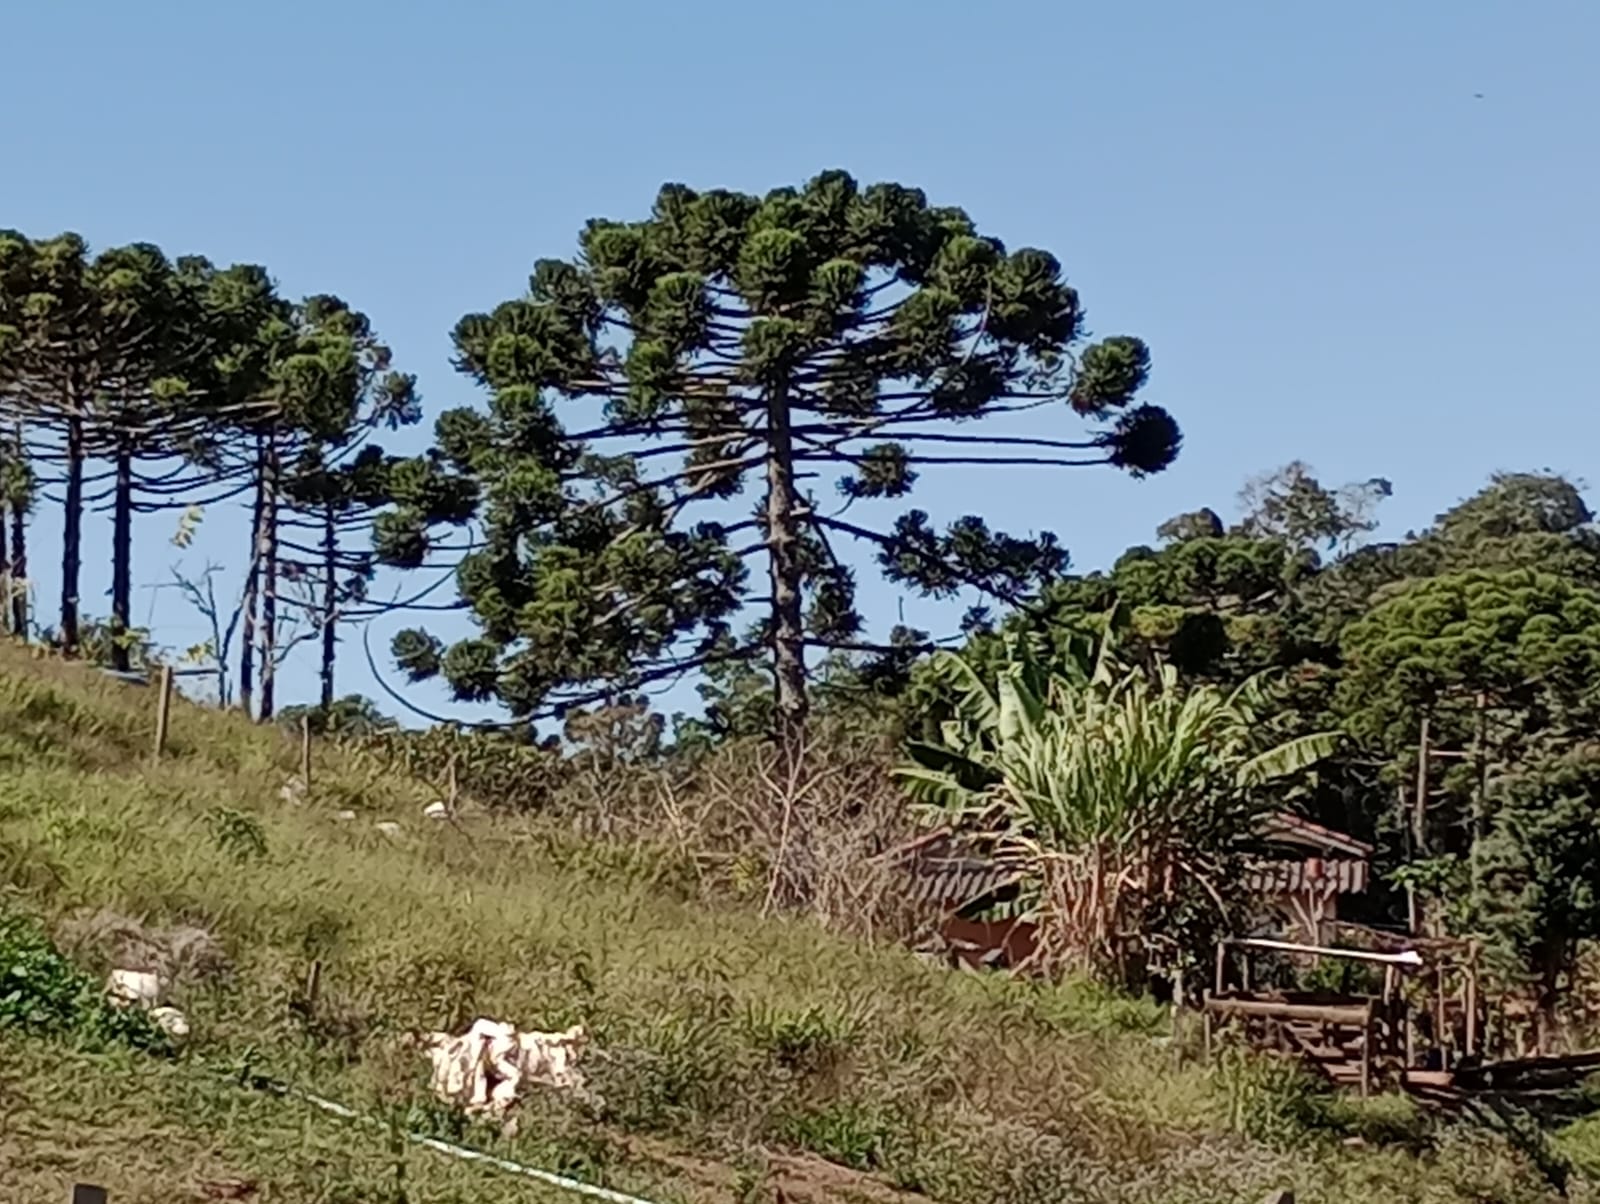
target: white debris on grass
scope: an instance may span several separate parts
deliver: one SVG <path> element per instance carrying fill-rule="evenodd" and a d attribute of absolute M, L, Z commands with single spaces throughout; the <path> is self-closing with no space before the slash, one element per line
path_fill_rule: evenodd
<path fill-rule="evenodd" d="M 461 1108 L 468 1116 L 483 1116 L 502 1124 L 508 1132 L 514 1132 L 515 1120 L 507 1115 L 530 1085 L 587 1095 L 586 1081 L 578 1064 L 588 1046 L 588 1033 L 581 1023 L 561 1032 L 519 1031 L 513 1024 L 480 1018 L 458 1037 L 445 1032 L 427 1032 L 414 1037 L 414 1043 L 432 1062 L 430 1089 L 441 1102 Z"/>
<path fill-rule="evenodd" d="M 401 825 L 394 821 L 378 821 L 375 825 L 376 830 L 387 837 L 393 838 L 399 836 L 402 831 Z"/>
<path fill-rule="evenodd" d="M 154 1006 L 165 986 L 159 974 L 150 971 L 123 969 L 113 969 L 108 976 L 106 991 L 112 1001 L 124 1006 L 135 1005 L 147 1008 Z"/>
<path fill-rule="evenodd" d="M 444 801 L 434 801 L 424 807 L 422 813 L 425 818 L 436 821 L 444 821 L 450 819 L 450 809 Z"/>
<path fill-rule="evenodd" d="M 147 1012 L 154 1024 L 174 1040 L 182 1041 L 190 1035 L 190 1026 L 185 1014 L 177 1007 L 157 1004 L 166 986 L 163 976 L 151 971 L 116 968 L 109 973 L 105 989 L 108 999 L 115 1005 L 121 1007 L 136 1007 Z"/>
<path fill-rule="evenodd" d="M 151 1009 L 150 1015 L 153 1022 L 169 1036 L 178 1041 L 186 1039 L 190 1033 L 189 1023 L 184 1013 L 176 1007 L 163 1005 Z"/>

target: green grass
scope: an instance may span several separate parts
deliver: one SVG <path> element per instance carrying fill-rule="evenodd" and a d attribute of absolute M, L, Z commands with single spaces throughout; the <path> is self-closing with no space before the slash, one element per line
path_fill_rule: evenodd
<path fill-rule="evenodd" d="M 1238 1056 L 1205 1066 L 1152 1006 L 1080 987 L 1042 987 L 930 968 L 899 949 L 865 947 L 802 921 L 766 920 L 730 904 L 706 904 L 672 854 L 573 839 L 535 821 L 483 820 L 462 831 L 422 820 L 426 791 L 368 761 L 324 754 L 303 807 L 278 797 L 296 758 L 283 736 L 195 706 L 176 707 L 168 758 L 148 764 L 150 694 L 3 647 L 0 664 L 0 904 L 48 923 L 88 973 L 104 973 L 114 926 L 85 917 L 115 912 L 153 929 L 203 930 L 222 950 L 174 991 L 194 1025 L 194 1041 L 175 1059 L 0 1025 L 0 1176 L 21 1176 L 5 1199 L 50 1199 L 73 1175 L 105 1182 L 116 1202 L 192 1199 L 195 1177 L 251 1177 L 267 1201 L 541 1201 L 545 1189 L 416 1149 L 398 1154 L 390 1137 L 236 1085 L 241 1064 L 384 1118 L 665 1201 L 770 1199 L 780 1183 L 789 1199 L 890 1198 L 901 1189 L 960 1204 L 1008 1201 L 1256 1201 L 1281 1186 L 1309 1201 L 1540 1201 L 1557 1198 L 1529 1161 L 1493 1134 L 1436 1126 L 1398 1104 L 1326 1102 L 1295 1077 Z M 603 1052 L 590 1071 L 608 1106 L 598 1119 L 554 1100 L 534 1100 L 514 1141 L 466 1131 L 425 1099 L 419 1061 L 397 1052 L 396 1037 L 410 1027 L 458 1028 L 482 1014 L 545 1029 L 586 1022 Z M 313 959 L 324 967 L 315 1010 L 300 998 Z M 378 818 L 403 824 L 398 841 L 373 829 Z"/>

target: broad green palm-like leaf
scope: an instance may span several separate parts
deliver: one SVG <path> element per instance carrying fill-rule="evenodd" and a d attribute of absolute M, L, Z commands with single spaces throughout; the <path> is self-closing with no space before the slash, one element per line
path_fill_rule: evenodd
<path fill-rule="evenodd" d="M 1240 766 L 1237 780 L 1240 787 L 1249 788 L 1296 775 L 1311 768 L 1336 752 L 1343 740 L 1339 732 L 1322 732 L 1295 738 L 1259 754 Z"/>
<path fill-rule="evenodd" d="M 1006 672 L 1000 677 L 997 686 L 999 704 L 997 737 L 1003 742 L 1035 739 L 1038 733 L 1038 726 L 1044 710 L 1042 700 L 1030 689 L 1021 672 Z"/>

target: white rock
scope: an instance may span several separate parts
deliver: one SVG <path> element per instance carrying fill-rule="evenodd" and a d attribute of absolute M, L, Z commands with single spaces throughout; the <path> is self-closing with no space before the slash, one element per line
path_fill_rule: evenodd
<path fill-rule="evenodd" d="M 190 1036 L 190 1027 L 186 1017 L 179 1009 L 169 1006 L 160 1006 L 152 1009 L 150 1015 L 153 1022 L 169 1036 L 180 1042 Z"/>
<path fill-rule="evenodd" d="M 161 993 L 163 985 L 160 976 L 153 972 L 122 969 L 113 969 L 109 974 L 106 986 L 107 996 L 120 1005 L 136 1005 L 146 1008 L 154 1005 Z"/>
<path fill-rule="evenodd" d="M 336 812 L 334 817 L 337 822 L 353 822 L 356 818 L 356 812 L 352 810 L 341 810 Z"/>
<path fill-rule="evenodd" d="M 450 818 L 448 805 L 442 801 L 434 801 L 424 807 L 422 813 L 425 818 L 437 821 L 444 821 Z"/>
<path fill-rule="evenodd" d="M 375 825 L 376 830 L 386 836 L 391 838 L 398 837 L 402 831 L 401 825 L 393 821 L 378 821 Z"/>

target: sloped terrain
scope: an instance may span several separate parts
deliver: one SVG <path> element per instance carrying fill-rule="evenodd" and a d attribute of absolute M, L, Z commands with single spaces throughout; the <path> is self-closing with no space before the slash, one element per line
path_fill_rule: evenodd
<path fill-rule="evenodd" d="M 1252 1201 L 1289 1186 L 1304 1200 L 1535 1201 L 1557 1198 L 1530 1158 L 1492 1134 L 1436 1128 L 1400 1100 L 1358 1105 L 1313 1096 L 1299 1078 L 1240 1056 L 1206 1067 L 1153 1007 L 1074 987 L 1047 988 L 929 968 L 901 950 L 866 948 L 799 921 L 776 921 L 698 899 L 689 873 L 666 852 L 576 839 L 533 820 L 436 825 L 420 817 L 429 794 L 367 759 L 321 751 L 306 802 L 283 798 L 297 752 L 281 733 L 179 702 L 166 759 L 149 764 L 152 692 L 0 648 L 0 906 L 41 922 L 78 965 L 99 976 L 134 943 L 184 947 L 174 997 L 194 1023 L 193 1041 L 175 1058 L 0 1025 L 0 1200 L 52 1200 L 74 1177 L 105 1183 L 117 1204 L 209 1198 L 253 1184 L 252 1200 L 493 1202 L 574 1198 L 497 1170 L 406 1145 L 402 1131 L 425 1132 L 660 1201 L 929 1197 L 949 1201 Z M 553 1100 L 532 1100 L 515 1140 L 467 1129 L 426 1101 L 419 1061 L 397 1047 L 408 1028 L 459 1028 L 481 1014 L 549 1030 L 582 1020 L 596 1035 L 591 1079 L 607 1103 L 598 1116 Z M 375 1118 L 359 1126 L 245 1085 L 254 1075 L 294 1084 Z M 315 1004 L 303 998 L 312 963 L 322 968 Z"/>

